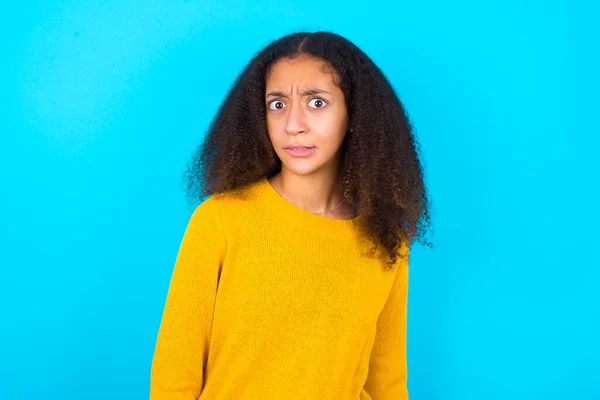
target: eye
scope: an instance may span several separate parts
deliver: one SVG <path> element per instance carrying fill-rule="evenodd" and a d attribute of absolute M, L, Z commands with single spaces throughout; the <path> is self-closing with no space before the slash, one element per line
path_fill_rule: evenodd
<path fill-rule="evenodd" d="M 313 108 L 323 108 L 325 107 L 327 103 L 324 99 L 318 98 L 314 98 L 309 101 L 309 106 Z"/>
<path fill-rule="evenodd" d="M 280 100 L 275 100 L 269 103 L 269 109 L 272 110 L 280 110 L 284 108 L 285 108 L 285 103 L 284 103 Z"/>

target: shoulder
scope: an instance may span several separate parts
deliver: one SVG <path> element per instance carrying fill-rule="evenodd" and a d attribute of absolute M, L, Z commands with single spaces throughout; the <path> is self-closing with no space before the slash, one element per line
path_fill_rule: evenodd
<path fill-rule="evenodd" d="M 195 208 L 191 217 L 191 222 L 198 224 L 210 222 L 219 224 L 227 226 L 227 220 L 244 220 L 248 219 L 248 211 L 254 209 L 258 198 L 256 189 L 258 184 L 253 183 L 243 187 L 219 193 L 212 194 Z"/>
<path fill-rule="evenodd" d="M 244 208 L 250 207 L 257 202 L 260 196 L 261 188 L 261 181 L 257 182 L 253 182 L 241 187 L 223 192 L 213 194 L 205 200 L 205 207 L 213 210 L 216 209 L 220 210 L 224 214 L 234 213 Z"/>
<path fill-rule="evenodd" d="M 187 236 L 204 238 L 208 236 L 222 235 L 223 231 L 222 217 L 221 216 L 222 213 L 220 204 L 214 196 L 211 196 L 207 198 L 194 208 L 187 224 L 185 235 Z"/>

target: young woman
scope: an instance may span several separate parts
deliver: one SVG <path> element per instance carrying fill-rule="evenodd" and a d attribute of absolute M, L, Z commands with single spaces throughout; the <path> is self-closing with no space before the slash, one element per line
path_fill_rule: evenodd
<path fill-rule="evenodd" d="M 422 238 L 429 223 L 428 200 L 416 143 L 404 108 L 380 69 L 360 49 L 339 35 L 325 32 L 291 34 L 271 43 L 254 57 L 235 82 L 187 169 L 189 196 L 204 199 L 191 216 L 176 259 L 152 362 L 150 399 L 246 399 L 393 400 L 408 399 L 406 345 L 409 243 Z"/>

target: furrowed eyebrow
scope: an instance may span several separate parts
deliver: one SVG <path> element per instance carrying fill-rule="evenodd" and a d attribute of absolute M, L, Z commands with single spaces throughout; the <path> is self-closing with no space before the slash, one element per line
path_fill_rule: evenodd
<path fill-rule="evenodd" d="M 308 89 L 303 92 L 303 95 L 314 95 L 323 93 L 330 94 L 330 93 L 322 89 L 318 89 L 317 88 L 313 89 Z"/>
<path fill-rule="evenodd" d="M 314 88 L 316 89 L 308 89 L 302 92 L 302 95 L 309 96 L 323 93 L 330 94 L 330 93 L 322 89 L 318 89 Z M 268 93 L 266 97 L 282 97 L 287 98 L 287 97 L 283 92 L 277 91 L 273 91 Z"/>

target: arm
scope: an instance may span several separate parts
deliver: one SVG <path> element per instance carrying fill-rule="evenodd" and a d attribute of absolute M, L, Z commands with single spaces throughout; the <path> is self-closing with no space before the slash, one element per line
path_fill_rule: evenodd
<path fill-rule="evenodd" d="M 171 278 L 152 362 L 150 382 L 150 400 L 191 400 L 199 398 L 203 385 L 204 367 L 207 357 L 212 325 L 213 313 L 221 262 L 226 246 L 217 204 L 210 197 L 195 209 L 189 221 L 180 246 Z"/>
<path fill-rule="evenodd" d="M 405 259 L 397 258 L 396 273 L 389 296 L 378 319 L 375 341 L 371 354 L 368 377 L 364 388 L 373 400 L 409 400 L 407 385 L 407 363 L 406 350 L 408 279 L 408 251 Z"/>

